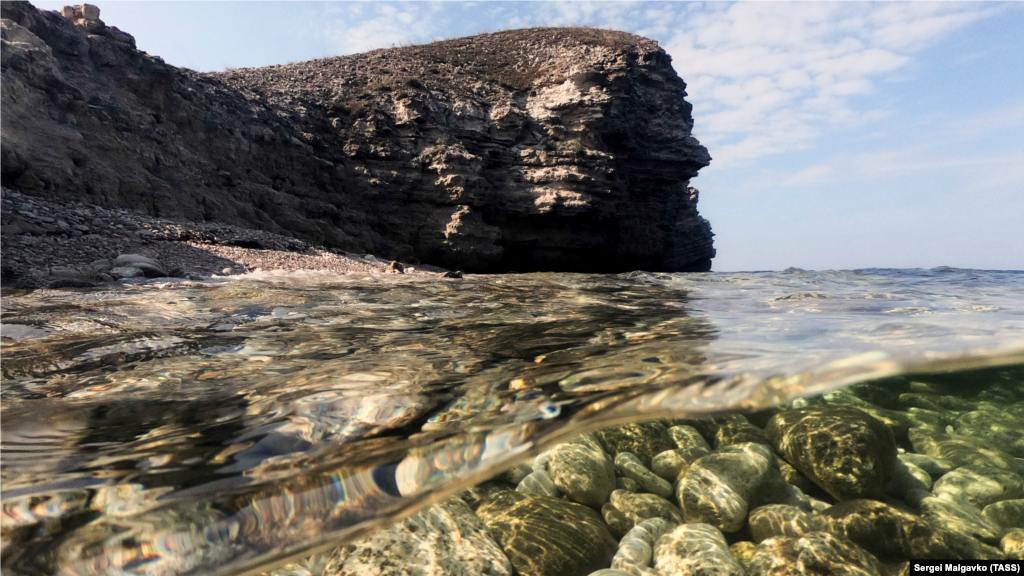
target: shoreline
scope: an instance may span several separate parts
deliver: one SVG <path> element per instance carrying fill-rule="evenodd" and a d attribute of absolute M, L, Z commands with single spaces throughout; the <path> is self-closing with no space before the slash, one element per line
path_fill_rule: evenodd
<path fill-rule="evenodd" d="M 319 271 L 343 274 L 377 272 L 445 276 L 447 269 L 415 262 L 388 261 L 369 254 L 357 255 L 327 248 L 280 234 L 214 222 L 202 223 L 153 217 L 137 212 L 74 202 L 61 202 L 30 196 L 9 188 L 2 188 L 0 260 L 3 288 L 16 289 L 92 287 L 115 283 L 133 275 L 150 278 L 162 277 L 195 280 L 208 279 L 215 275 L 230 276 L 260 271 Z"/>

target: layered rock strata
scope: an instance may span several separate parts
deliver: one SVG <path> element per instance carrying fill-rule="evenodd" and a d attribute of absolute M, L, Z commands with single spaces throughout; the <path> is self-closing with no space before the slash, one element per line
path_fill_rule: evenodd
<path fill-rule="evenodd" d="M 708 270 L 714 253 L 710 224 L 696 213 L 697 191 L 688 184 L 711 157 L 691 135 L 693 122 L 683 82 L 672 68 L 670 58 L 654 41 L 624 33 L 582 28 L 519 30 L 309 62 L 208 74 L 177 68 L 137 49 L 133 37 L 103 23 L 94 7 L 77 7 L 60 13 L 37 10 L 26 2 L 2 3 L 2 184 L 35 196 L 144 211 L 153 217 L 218 222 L 289 235 L 336 249 L 408 261 L 413 259 L 467 271 L 550 270 L 612 272 L 639 269 L 662 271 Z"/>

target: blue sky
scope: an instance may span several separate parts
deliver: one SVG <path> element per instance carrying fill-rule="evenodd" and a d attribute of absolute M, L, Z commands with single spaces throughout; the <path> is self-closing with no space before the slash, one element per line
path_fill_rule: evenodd
<path fill-rule="evenodd" d="M 98 2 L 104 21 L 136 36 L 139 47 L 176 65 L 203 71 L 284 63 L 526 26 L 588 25 L 625 30 L 656 39 L 673 57 L 675 69 L 687 82 L 696 122 L 693 134 L 708 147 L 714 161 L 692 183 L 701 190 L 700 212 L 712 222 L 718 251 L 715 271 L 947 266 L 989 269 L 1024 269 L 1024 25 L 1024 3 L 882 2 L 797 3 L 567 2 Z M 59 9 L 64 3 L 38 2 L 40 8 Z"/>

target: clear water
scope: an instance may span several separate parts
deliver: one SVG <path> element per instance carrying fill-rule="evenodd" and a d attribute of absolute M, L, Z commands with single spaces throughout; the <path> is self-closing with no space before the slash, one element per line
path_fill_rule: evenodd
<path fill-rule="evenodd" d="M 937 373 L 1024 364 L 1024 273 L 939 268 L 930 270 L 602 275 L 556 274 L 469 276 L 459 281 L 411 277 L 264 273 L 213 283 L 142 283 L 113 290 L 6 292 L 2 300 L 2 567 L 11 574 L 252 574 L 366 533 L 502 471 L 562 439 L 609 424 L 658 417 L 751 411 L 872 379 L 908 373 Z"/>

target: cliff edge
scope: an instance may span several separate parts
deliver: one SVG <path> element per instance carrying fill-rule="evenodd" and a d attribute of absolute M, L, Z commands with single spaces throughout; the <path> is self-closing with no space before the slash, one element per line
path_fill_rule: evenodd
<path fill-rule="evenodd" d="M 299 63 L 208 74 L 177 68 L 138 50 L 131 35 L 103 23 L 95 6 L 82 6 L 59 13 L 38 10 L 26 2 L 2 2 L 2 184 L 39 197 L 140 210 L 154 217 L 223 223 L 288 235 L 336 249 L 480 272 L 559 270 L 600 272 L 709 270 L 714 252 L 710 224 L 697 213 L 697 192 L 688 183 L 711 159 L 691 134 L 693 122 L 683 83 L 656 42 L 626 33 L 584 28 L 525 29 Z"/>

